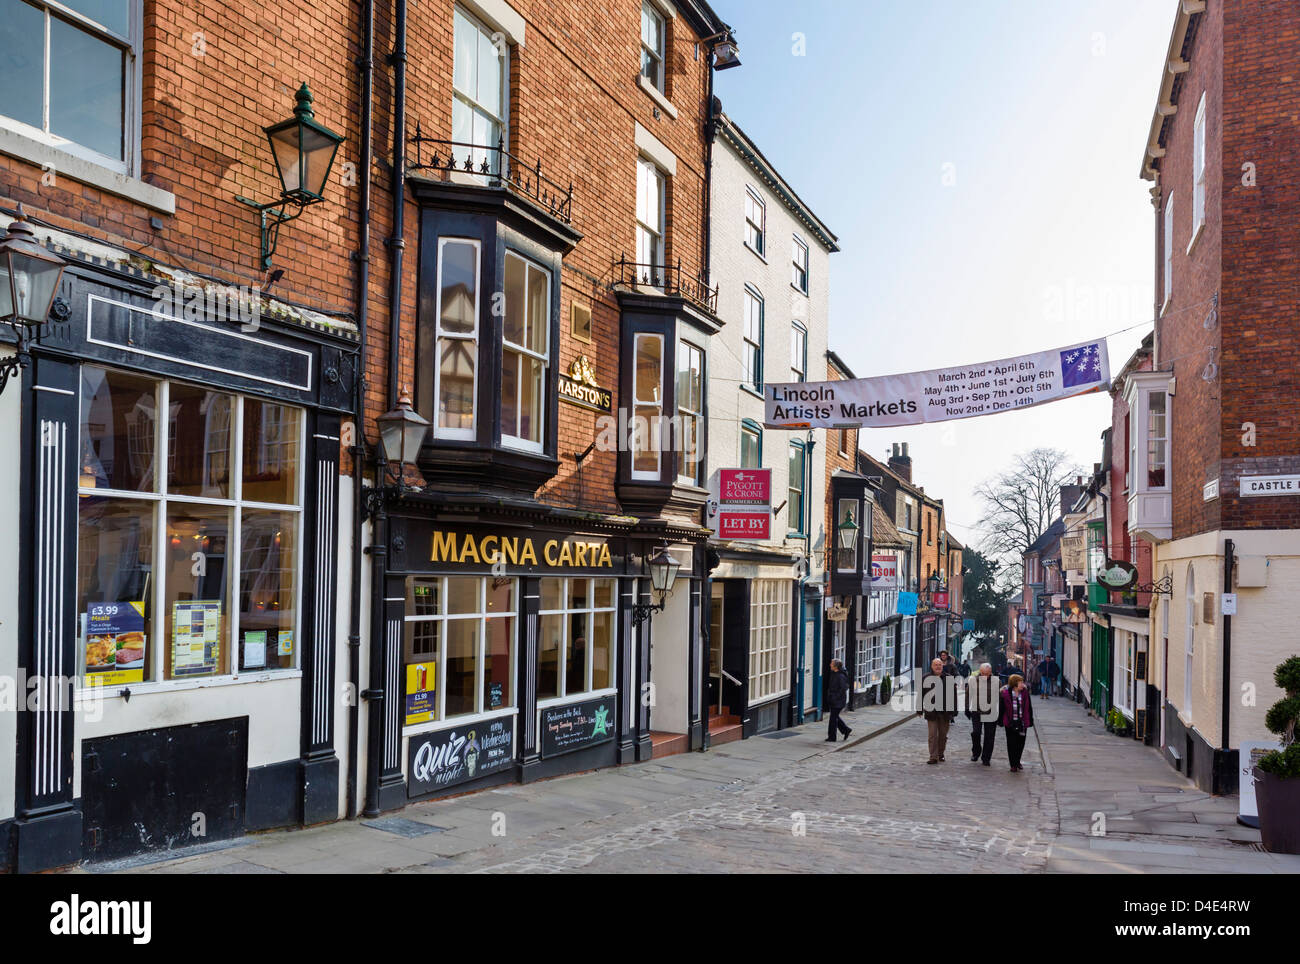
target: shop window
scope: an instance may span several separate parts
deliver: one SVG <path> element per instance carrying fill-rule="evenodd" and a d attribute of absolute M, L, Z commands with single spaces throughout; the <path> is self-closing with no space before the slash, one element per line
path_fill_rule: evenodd
<path fill-rule="evenodd" d="M 406 669 L 406 723 L 413 724 L 493 712 L 514 706 L 514 652 L 518 611 L 516 579 L 470 576 L 414 577 L 408 579 L 404 643 Z"/>
<path fill-rule="evenodd" d="M 740 468 L 761 468 L 762 458 L 762 430 L 760 424 L 748 419 L 742 421 L 740 437 Z"/>
<path fill-rule="evenodd" d="M 140 72 L 142 20 L 138 0 L 104 0 L 100 2 L 59 4 L 32 0 L 5 4 L 4 23 L 0 31 L 0 63 L 5 64 L 5 94 L 0 125 L 123 174 L 134 175 L 135 155 L 138 149 L 139 107 L 135 92 Z"/>
<path fill-rule="evenodd" d="M 899 647 L 899 672 L 904 673 L 909 671 L 915 666 L 915 617 L 905 617 L 902 622 Z"/>
<path fill-rule="evenodd" d="M 660 476 L 660 462 L 661 454 L 660 433 L 663 411 L 663 355 L 664 339 L 662 335 L 638 332 L 635 336 L 634 381 L 633 389 L 634 403 L 632 438 L 632 479 L 658 480 Z"/>
<path fill-rule="evenodd" d="M 616 649 L 615 612 L 616 605 L 615 580 L 602 578 L 542 578 L 540 582 L 540 632 L 537 676 L 539 701 L 562 699 L 610 689 L 615 686 L 614 663 Z"/>
<path fill-rule="evenodd" d="M 492 174 L 499 173 L 498 142 L 508 148 L 507 113 L 509 74 L 509 47 L 503 42 L 494 41 L 494 33 L 461 7 L 456 5 L 454 15 L 454 49 L 452 115 L 452 140 L 459 143 L 454 149 L 455 158 L 460 166 L 468 158 L 476 171 L 485 163 Z"/>
<path fill-rule="evenodd" d="M 796 236 L 792 241 L 792 286 L 806 295 L 809 290 L 809 247 Z"/>
<path fill-rule="evenodd" d="M 789 664 L 791 623 L 790 594 L 790 582 L 782 579 L 757 579 L 750 582 L 749 694 L 750 705 L 788 693 L 790 686 Z"/>
<path fill-rule="evenodd" d="M 744 381 L 741 386 L 761 392 L 763 385 L 763 346 L 764 302 L 756 290 L 746 286 L 744 291 L 743 362 Z"/>
<path fill-rule="evenodd" d="M 505 314 L 503 328 L 501 406 L 501 431 L 503 444 L 538 452 L 542 450 L 549 348 L 550 318 L 550 273 L 508 250 L 505 265 Z"/>
<path fill-rule="evenodd" d="M 704 421 L 704 354 L 701 349 L 687 342 L 680 342 L 678 346 L 676 397 L 678 421 L 678 481 L 690 485 L 702 485 L 703 463 L 701 437 Z"/>
<path fill-rule="evenodd" d="M 303 410 L 266 401 L 87 366 L 82 369 L 78 528 L 78 664 L 87 685 L 113 685 L 291 668 L 296 665 L 301 556 Z M 166 425 L 155 417 L 167 411 Z"/>
<path fill-rule="evenodd" d="M 477 240 L 441 238 L 439 242 L 437 289 L 437 360 L 433 370 L 437 414 L 433 429 L 436 439 L 473 439 L 475 434 L 476 384 L 480 266 L 480 246 Z"/>

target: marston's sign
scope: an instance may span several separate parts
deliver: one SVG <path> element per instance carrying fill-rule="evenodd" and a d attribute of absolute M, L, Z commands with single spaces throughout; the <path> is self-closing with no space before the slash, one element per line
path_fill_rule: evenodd
<path fill-rule="evenodd" d="M 522 536 L 476 535 L 435 529 L 432 533 L 431 562 L 438 563 L 493 565 L 499 563 L 522 566 L 539 564 L 539 558 L 548 566 L 555 567 L 612 568 L 613 562 L 609 547 L 606 543 L 591 541 L 573 541 L 553 538 L 541 543 L 540 552 L 532 537 Z"/>
<path fill-rule="evenodd" d="M 1109 382 L 1109 368 L 1105 338 L 1064 348 L 977 364 L 912 373 L 828 382 L 770 383 L 765 387 L 765 423 L 768 427 L 791 429 L 889 426 L 918 424 L 994 414 L 1100 390 Z"/>

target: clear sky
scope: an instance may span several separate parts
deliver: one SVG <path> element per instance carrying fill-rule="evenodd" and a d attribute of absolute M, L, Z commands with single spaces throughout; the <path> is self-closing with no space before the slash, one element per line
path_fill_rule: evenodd
<path fill-rule="evenodd" d="M 1108 341 L 1112 374 L 1120 369 L 1151 326 L 1154 274 L 1153 207 L 1139 170 L 1178 0 L 986 0 L 806 0 L 801 2 L 715 0 L 713 9 L 735 28 L 743 65 L 716 75 L 722 105 L 840 240 L 841 252 L 831 257 L 830 344 L 859 377 L 972 363 L 1057 347 L 1141 325 Z M 1061 447 L 1086 469 L 1101 457 L 1100 432 L 1109 425 L 1109 396 L 1101 394 L 1046 404 L 1034 409 L 924 426 L 862 431 L 861 448 L 880 458 L 893 442 L 910 442 L 914 481 L 945 501 L 949 529 L 968 545 L 978 545 L 980 508 L 973 486 L 1004 468 L 1016 452 L 1042 445 Z"/>

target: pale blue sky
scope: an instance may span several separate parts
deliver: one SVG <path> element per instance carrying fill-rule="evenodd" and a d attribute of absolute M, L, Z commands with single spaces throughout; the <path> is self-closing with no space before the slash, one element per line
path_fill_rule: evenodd
<path fill-rule="evenodd" d="M 1178 0 L 992 0 L 976 4 L 957 0 L 807 0 L 800 4 L 716 0 L 715 10 L 735 27 L 743 66 L 716 75 L 722 105 L 840 239 L 841 252 L 831 257 L 830 344 L 859 377 L 990 360 L 1069 344 L 1146 323 L 1108 341 L 1112 372 L 1118 371 L 1150 327 L 1153 286 L 1153 209 L 1139 169 Z M 946 502 L 950 529 L 967 544 L 978 544 L 976 482 L 1001 470 L 1015 453 L 1043 444 L 1064 448 L 1087 469 L 1100 458 L 1100 433 L 1109 423 L 1109 397 L 1093 395 L 1016 412 L 927 426 L 863 431 L 862 447 L 880 458 L 894 441 L 910 441 L 915 481 Z M 795 56 L 795 33 L 804 35 L 805 55 Z"/>

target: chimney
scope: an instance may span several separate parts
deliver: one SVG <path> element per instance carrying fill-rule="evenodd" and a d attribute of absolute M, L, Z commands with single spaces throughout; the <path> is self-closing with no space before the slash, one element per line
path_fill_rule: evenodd
<path fill-rule="evenodd" d="M 900 444 L 895 442 L 892 446 L 892 454 L 888 461 L 888 465 L 890 469 L 905 480 L 910 483 L 912 479 L 912 465 L 908 450 L 908 443 L 904 442 Z"/>

